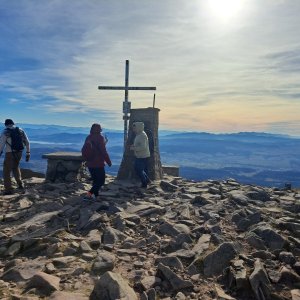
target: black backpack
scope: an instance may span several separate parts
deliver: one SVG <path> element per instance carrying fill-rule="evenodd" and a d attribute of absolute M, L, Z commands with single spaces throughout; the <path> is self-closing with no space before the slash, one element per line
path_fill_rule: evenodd
<path fill-rule="evenodd" d="M 10 145 L 13 152 L 18 152 L 23 150 L 24 148 L 24 146 L 22 134 L 18 126 L 14 128 L 7 128 L 8 136 L 11 137 L 11 144 L 8 145 Z"/>

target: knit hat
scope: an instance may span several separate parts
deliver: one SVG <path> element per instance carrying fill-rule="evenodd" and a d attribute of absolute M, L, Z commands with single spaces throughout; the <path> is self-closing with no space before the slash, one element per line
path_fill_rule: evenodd
<path fill-rule="evenodd" d="M 6 119 L 5 122 L 5 126 L 12 125 L 14 125 L 14 123 L 12 119 Z"/>
<path fill-rule="evenodd" d="M 96 134 L 100 134 L 102 130 L 101 125 L 96 123 L 94 123 L 91 127 L 90 132 L 91 134 L 95 133 Z"/>

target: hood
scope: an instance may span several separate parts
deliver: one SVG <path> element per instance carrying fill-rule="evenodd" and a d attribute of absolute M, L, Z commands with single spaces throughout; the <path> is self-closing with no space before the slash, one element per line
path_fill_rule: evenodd
<path fill-rule="evenodd" d="M 101 125 L 96 123 L 95 123 L 91 126 L 90 133 L 91 134 L 100 134 L 102 130 Z"/>
<path fill-rule="evenodd" d="M 135 122 L 134 121 L 133 126 L 135 126 L 136 130 L 136 133 L 142 133 L 140 132 L 144 131 L 144 123 L 142 122 Z"/>
<path fill-rule="evenodd" d="M 4 124 L 5 126 L 14 125 L 14 123 L 12 119 L 6 119 Z"/>

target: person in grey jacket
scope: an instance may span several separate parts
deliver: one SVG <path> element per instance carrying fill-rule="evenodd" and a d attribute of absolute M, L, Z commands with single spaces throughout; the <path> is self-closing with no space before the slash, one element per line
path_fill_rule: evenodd
<path fill-rule="evenodd" d="M 0 139 L 0 157 L 5 148 L 5 156 L 3 166 L 4 190 L 4 195 L 8 195 L 13 194 L 13 189 L 11 179 L 11 172 L 13 172 L 14 177 L 18 185 L 19 189 L 24 189 L 23 183 L 21 177 L 20 167 L 19 166 L 22 155 L 22 151 L 25 144 L 26 150 L 26 161 L 28 162 L 30 158 L 30 144 L 27 136 L 24 130 L 15 126 L 14 122 L 10 119 L 5 119 L 5 128 L 2 132 Z M 18 134 L 20 134 L 21 142 L 21 149 L 16 150 L 12 148 L 12 141 L 11 134 L 12 130 L 18 130 Z"/>
<path fill-rule="evenodd" d="M 133 145 L 130 146 L 130 149 L 134 151 L 135 159 L 135 170 L 137 174 L 141 181 L 141 187 L 146 188 L 150 181 L 150 180 L 148 176 L 148 159 L 150 156 L 149 143 L 147 135 L 144 130 L 144 123 L 142 122 L 134 122 L 133 125 L 133 132 L 136 134 Z"/>

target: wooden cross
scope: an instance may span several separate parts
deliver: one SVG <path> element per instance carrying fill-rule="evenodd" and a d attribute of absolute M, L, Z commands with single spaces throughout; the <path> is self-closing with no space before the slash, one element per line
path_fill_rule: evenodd
<path fill-rule="evenodd" d="M 123 103 L 123 107 L 124 133 L 124 152 L 125 150 L 128 134 L 128 125 L 129 115 L 131 107 L 131 102 L 128 101 L 128 91 L 131 90 L 156 90 L 156 87 L 130 87 L 129 84 L 129 60 L 126 60 L 125 73 L 125 86 L 98 86 L 99 91 L 100 90 L 125 90 L 125 99 Z"/>

